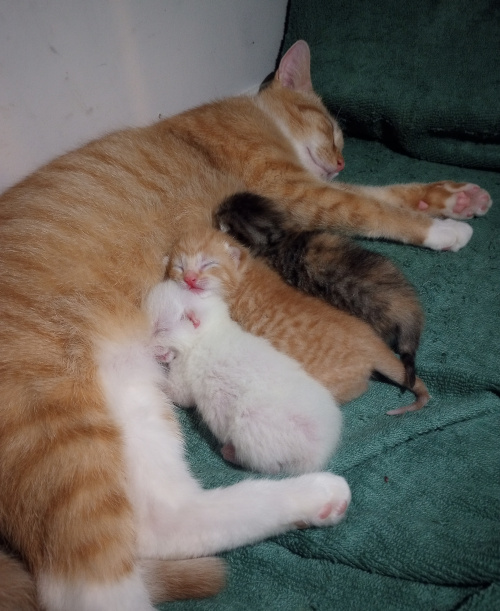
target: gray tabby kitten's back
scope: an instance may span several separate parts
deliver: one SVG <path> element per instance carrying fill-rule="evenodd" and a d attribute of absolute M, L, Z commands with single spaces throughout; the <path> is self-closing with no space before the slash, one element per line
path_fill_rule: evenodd
<path fill-rule="evenodd" d="M 290 284 L 360 318 L 372 326 L 382 339 L 400 355 L 405 367 L 408 384 L 412 387 L 415 382 L 415 360 L 424 321 L 423 313 L 415 290 L 396 266 L 384 256 L 364 249 L 348 238 L 323 231 L 297 231 L 291 228 L 282 212 L 268 199 L 252 193 L 244 192 L 228 197 L 221 205 L 216 215 L 216 224 L 250 249 L 253 255 L 263 257 Z"/>

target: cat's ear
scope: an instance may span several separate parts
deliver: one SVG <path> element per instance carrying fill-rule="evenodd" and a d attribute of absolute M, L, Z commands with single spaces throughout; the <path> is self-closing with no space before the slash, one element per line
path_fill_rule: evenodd
<path fill-rule="evenodd" d="M 241 250 L 238 248 L 227 243 L 226 242 L 225 247 L 229 254 L 231 258 L 235 263 L 237 268 L 239 264 L 241 257 Z"/>
<path fill-rule="evenodd" d="M 275 77 L 284 87 L 297 91 L 309 92 L 313 90 L 310 73 L 310 52 L 308 44 L 304 40 L 299 40 L 290 47 L 281 60 L 277 71 Z"/>

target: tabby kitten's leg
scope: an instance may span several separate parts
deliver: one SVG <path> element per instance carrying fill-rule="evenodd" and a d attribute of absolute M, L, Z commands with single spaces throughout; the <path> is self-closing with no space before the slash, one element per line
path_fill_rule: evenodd
<path fill-rule="evenodd" d="M 459 183 L 451 181 L 441 181 L 433 183 L 416 183 L 375 187 L 355 187 L 343 185 L 348 189 L 376 200 L 412 210 L 422 212 L 434 217 L 446 217 L 456 219 L 469 219 L 475 216 L 482 216 L 487 213 L 492 204 L 491 198 L 487 191 L 472 183 Z"/>

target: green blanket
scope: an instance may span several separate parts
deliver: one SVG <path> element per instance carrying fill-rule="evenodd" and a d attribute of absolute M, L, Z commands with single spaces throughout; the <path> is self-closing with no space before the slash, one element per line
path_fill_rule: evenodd
<path fill-rule="evenodd" d="M 309 41 L 313 60 L 313 82 L 329 104 L 338 104 L 348 132 L 381 140 L 346 139 L 344 181 L 371 184 L 449 179 L 478 183 L 490 192 L 495 203 L 487 216 L 470 221 L 475 231 L 470 243 L 458 253 L 433 252 L 411 246 L 363 240 L 363 245 L 388 255 L 417 287 L 427 317 L 417 363 L 418 371 L 428 385 L 433 398 L 424 410 L 399 417 L 386 416 L 385 411 L 411 400 L 392 385 L 373 381 L 367 394 L 344 406 L 344 432 L 341 446 L 328 467 L 346 477 L 354 497 L 345 521 L 336 527 L 293 532 L 225 554 L 229 569 L 227 588 L 214 599 L 172 603 L 158 607 L 170 611 L 378 611 L 431 610 L 454 611 L 494 611 L 500 608 L 500 268 L 500 174 L 491 171 L 458 168 L 458 164 L 490 169 L 499 165 L 499 104 L 481 74 L 491 69 L 490 84 L 499 80 L 498 36 L 493 42 L 489 28 L 500 15 L 496 3 L 425 0 L 405 9 L 401 1 L 291 1 L 284 50 L 299 37 Z M 193 412 L 180 411 L 192 470 L 207 487 L 227 485 L 252 475 L 224 463 L 211 438 Z M 409 44 L 399 55 L 389 43 L 396 36 Z M 445 83 L 436 82 L 441 70 L 446 76 Z M 400 154 L 403 150 L 427 161 Z M 405 10 L 409 22 L 400 21 Z M 360 27 L 350 32 L 354 20 Z M 436 159 L 453 165 L 435 164 Z"/>
<path fill-rule="evenodd" d="M 420 0 L 416 2 L 405 2 L 401 0 L 291 0 L 284 49 L 301 37 L 311 44 L 313 83 L 351 135 L 375 138 L 418 158 L 463 166 L 496 170 L 500 169 L 500 5 L 499 0 Z"/>

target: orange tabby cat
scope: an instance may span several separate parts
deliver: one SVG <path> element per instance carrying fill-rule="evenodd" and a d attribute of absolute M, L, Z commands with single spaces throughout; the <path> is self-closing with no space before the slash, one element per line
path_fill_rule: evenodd
<path fill-rule="evenodd" d="M 193 291 L 215 281 L 221 284 L 225 298 L 230 305 L 232 318 L 245 321 L 245 327 L 255 334 L 268 338 L 277 349 L 288 354 L 301 363 L 306 371 L 327 387 L 340 404 L 356 398 L 366 390 L 369 378 L 376 371 L 398 384 L 410 388 L 416 397 L 416 402 L 387 413 L 397 414 L 422 408 L 430 398 L 424 383 L 417 377 L 413 387 L 408 386 L 405 367 L 373 329 L 360 319 L 333 307 L 325 309 L 320 301 L 280 281 L 277 273 L 271 270 L 262 262 L 251 259 L 247 251 L 225 233 L 196 227 L 188 234 L 182 236 L 171 251 L 166 275 Z M 236 263 L 227 248 L 228 244 L 241 252 Z"/>
<path fill-rule="evenodd" d="M 485 213 L 491 203 L 487 193 L 475 185 L 448 182 L 379 188 L 348 187 L 325 182 L 342 168 L 342 133 L 312 90 L 307 43 L 299 41 L 284 56 L 272 83 L 256 96 L 232 98 L 203 106 L 145 128 L 124 130 L 104 137 L 52 161 L 0 197 L 0 412 L 0 531 L 23 558 L 35 578 L 41 603 L 48 611 L 151 610 L 152 599 L 208 595 L 223 586 L 221 563 L 215 559 L 171 561 L 207 555 L 269 536 L 303 522 L 320 525 L 336 523 L 349 495 L 345 482 L 328 473 L 276 481 L 249 481 L 218 491 L 202 490 L 185 466 L 181 438 L 171 403 L 161 394 L 161 371 L 145 347 L 151 331 L 140 306 L 147 292 L 162 278 L 162 259 L 181 228 L 202 224 L 208 226 L 219 203 L 234 192 L 248 190 L 273 199 L 303 228 L 334 228 L 350 233 L 398 240 L 437 249 L 460 249 L 473 233 L 468 224 L 432 216 L 464 218 Z M 261 298 L 257 294 L 282 287 L 280 279 L 260 264 L 248 263 L 247 279 L 259 290 L 234 296 L 233 313 L 245 327 L 260 333 Z M 296 335 L 297 351 L 306 332 L 310 344 L 327 333 L 333 316 L 327 305 L 305 297 L 301 298 L 315 324 L 287 323 L 289 287 L 281 308 L 275 306 L 276 324 Z M 272 320 L 262 321 L 271 340 L 275 334 Z M 362 391 L 358 386 L 340 392 L 346 398 Z M 237 507 L 229 516 L 224 507 Z M 144 437 L 135 433 L 144 426 Z"/>

